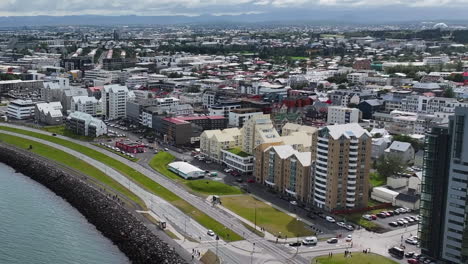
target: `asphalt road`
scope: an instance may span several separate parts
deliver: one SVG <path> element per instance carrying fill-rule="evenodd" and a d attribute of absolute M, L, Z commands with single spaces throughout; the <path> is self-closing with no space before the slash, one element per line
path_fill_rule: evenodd
<path fill-rule="evenodd" d="M 265 240 L 259 240 L 257 235 L 256 235 L 242 225 L 237 219 L 233 219 L 229 214 L 216 207 L 212 207 L 210 203 L 201 198 L 187 192 L 183 187 L 178 185 L 164 176 L 156 172 L 150 170 L 142 166 L 110 152 L 95 146 L 90 143 L 85 143 L 65 137 L 57 136 L 59 137 L 88 147 L 112 157 L 142 173 L 149 177 L 174 193 L 200 210 L 204 212 L 238 234 L 244 234 L 245 240 L 256 244 L 256 247 L 261 248 L 263 254 L 269 255 L 271 261 L 279 261 L 283 263 L 309 263 L 309 261 L 300 256 L 294 256 L 283 247 Z M 1 133 L 7 133 L 26 138 L 52 146 L 72 154 L 95 166 L 113 177 L 124 177 L 120 173 L 105 165 L 83 155 L 60 145 L 55 144 L 32 137 L 27 136 L 20 134 L 4 132 Z M 131 190 L 141 197 L 148 202 L 147 192 L 143 190 L 136 191 L 138 186 L 132 186 Z M 49 134 L 49 133 L 34 129 L 22 127 L 17 128 L 29 130 L 40 133 Z M 229 263 L 242 263 L 243 259 L 239 259 L 239 261 Z M 230 252 L 225 253 L 230 255 Z"/>

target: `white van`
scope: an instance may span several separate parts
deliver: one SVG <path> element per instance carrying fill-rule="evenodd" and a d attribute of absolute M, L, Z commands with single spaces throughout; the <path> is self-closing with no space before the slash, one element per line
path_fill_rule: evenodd
<path fill-rule="evenodd" d="M 310 245 L 314 246 L 316 245 L 318 241 L 317 237 L 313 236 L 311 237 L 305 237 L 307 238 L 303 239 L 302 244 L 305 245 Z"/>

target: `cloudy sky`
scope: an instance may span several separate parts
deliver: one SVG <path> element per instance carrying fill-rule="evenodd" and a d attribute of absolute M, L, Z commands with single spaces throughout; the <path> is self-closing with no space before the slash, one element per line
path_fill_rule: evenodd
<path fill-rule="evenodd" d="M 380 8 L 384 10 L 388 8 L 409 9 L 432 9 L 452 7 L 460 9 L 460 5 L 467 11 L 468 0 L 91 0 L 0 0 L 0 16 L 46 15 L 81 15 L 85 14 L 104 15 L 183 15 L 194 16 L 202 14 L 221 15 L 256 14 L 280 11 L 284 9 L 317 10 L 356 10 Z"/>

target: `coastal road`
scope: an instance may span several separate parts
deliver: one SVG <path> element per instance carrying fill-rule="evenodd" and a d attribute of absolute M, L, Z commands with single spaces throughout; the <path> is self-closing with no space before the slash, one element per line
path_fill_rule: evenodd
<path fill-rule="evenodd" d="M 88 143 L 64 137 L 56 136 L 78 144 L 84 145 L 95 150 L 103 153 L 133 168 L 149 177 L 208 215 L 215 219 L 225 226 L 237 233 L 244 236 L 245 240 L 251 243 L 255 243 L 256 247 L 261 250 L 262 257 L 257 258 L 260 262 L 253 263 L 310 263 L 307 259 L 290 253 L 287 249 L 280 245 L 275 244 L 263 239 L 259 239 L 259 237 L 243 226 L 238 220 L 233 218 L 227 213 L 216 207 L 214 207 L 207 201 L 199 197 L 189 193 L 182 187 L 160 174 L 124 158 Z M 155 206 L 159 206 L 163 200 L 160 198 L 147 192 L 110 167 L 84 155 L 60 145 L 36 138 L 12 132 L 2 131 L 2 133 L 18 136 L 49 145 L 56 148 L 76 156 L 96 167 L 110 176 L 129 187 L 134 192 L 151 205 L 151 196 L 153 201 L 157 201 Z M 245 255 L 249 256 L 251 254 L 244 254 L 244 257 L 240 257 L 239 254 L 234 254 L 225 247 L 217 247 L 221 255 L 228 255 L 232 259 L 227 263 L 245 263 Z M 49 133 L 35 129 L 5 124 L 8 126 L 44 134 L 51 135 Z M 173 221 L 179 221 L 185 222 L 186 216 L 182 217 L 174 216 Z M 178 210 L 174 207 L 166 209 L 165 212 Z M 197 222 L 190 221 L 190 225 Z M 181 226 L 179 222 L 179 230 Z M 207 230 L 202 227 L 200 229 Z M 238 259 L 235 262 L 234 258 Z"/>

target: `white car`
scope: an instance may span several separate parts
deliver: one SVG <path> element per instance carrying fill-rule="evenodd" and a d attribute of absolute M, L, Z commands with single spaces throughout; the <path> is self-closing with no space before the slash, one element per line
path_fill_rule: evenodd
<path fill-rule="evenodd" d="M 367 220 L 372 221 L 373 220 L 371 216 L 372 215 L 367 214 L 365 215 L 362 216 L 362 217 Z"/>
<path fill-rule="evenodd" d="M 346 223 L 342 222 L 337 222 L 337 225 L 341 227 L 345 227 L 346 225 Z M 328 219 L 327 218 L 327 220 L 328 220 Z"/>
<path fill-rule="evenodd" d="M 333 217 L 329 216 L 325 216 L 327 217 L 325 218 L 328 222 L 333 223 L 337 222 L 336 221 Z"/>
<path fill-rule="evenodd" d="M 346 238 L 346 242 L 351 242 L 352 240 L 352 235 L 348 235 Z"/>
<path fill-rule="evenodd" d="M 215 236 L 215 234 L 212 230 L 208 230 L 207 233 L 209 236 Z"/>
<path fill-rule="evenodd" d="M 224 168 L 224 172 L 229 173 L 233 171 L 233 169 L 229 168 L 225 169 Z"/>

